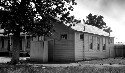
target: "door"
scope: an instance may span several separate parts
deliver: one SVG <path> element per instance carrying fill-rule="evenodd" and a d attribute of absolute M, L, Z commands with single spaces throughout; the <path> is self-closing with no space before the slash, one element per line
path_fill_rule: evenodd
<path fill-rule="evenodd" d="M 53 40 L 49 40 L 48 43 L 48 61 L 51 62 L 54 60 L 54 38 Z"/>

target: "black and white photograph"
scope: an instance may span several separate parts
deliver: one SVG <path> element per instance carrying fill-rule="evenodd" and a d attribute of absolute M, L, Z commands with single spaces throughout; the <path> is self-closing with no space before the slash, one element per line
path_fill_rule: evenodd
<path fill-rule="evenodd" d="M 0 73 L 125 73 L 125 16 L 125 0 L 0 0 Z"/>

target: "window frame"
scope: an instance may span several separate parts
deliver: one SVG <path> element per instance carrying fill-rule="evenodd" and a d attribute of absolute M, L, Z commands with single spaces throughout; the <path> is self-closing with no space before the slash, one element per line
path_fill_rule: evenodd
<path fill-rule="evenodd" d="M 100 50 L 100 37 L 97 37 L 97 50 Z"/>
<path fill-rule="evenodd" d="M 102 50 L 106 50 L 106 44 L 106 38 L 102 38 L 105 39 L 105 40 L 101 41 L 103 42 Z M 105 43 L 104 44 L 104 42 L 105 42 Z"/>
<path fill-rule="evenodd" d="M 90 44 L 90 49 L 93 50 L 93 36 L 89 36 L 90 41 L 89 46 Z"/>
<path fill-rule="evenodd" d="M 60 39 L 63 40 L 67 40 L 68 38 L 68 34 L 67 33 L 64 33 L 60 34 Z M 63 37 L 63 38 L 62 39 L 62 37 Z M 66 37 L 66 38 L 65 39 L 65 37 Z"/>
<path fill-rule="evenodd" d="M 114 42 L 113 41 L 110 37 L 110 43 Z"/>
<path fill-rule="evenodd" d="M 83 40 L 84 40 L 84 33 L 81 33 L 80 35 L 80 39 Z"/>
<path fill-rule="evenodd" d="M 110 41 L 110 37 L 108 40 L 108 44 L 112 43 Z"/>

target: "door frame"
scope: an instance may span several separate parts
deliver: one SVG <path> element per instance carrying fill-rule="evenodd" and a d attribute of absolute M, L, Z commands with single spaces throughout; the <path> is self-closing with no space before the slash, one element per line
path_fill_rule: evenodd
<path fill-rule="evenodd" d="M 48 42 L 48 60 L 49 62 L 53 62 L 54 60 L 54 52 L 55 44 L 55 40 L 53 39 L 49 39 Z M 52 47 L 53 47 L 51 52 L 51 56 L 50 54 L 50 51 L 49 42 L 52 41 Z"/>

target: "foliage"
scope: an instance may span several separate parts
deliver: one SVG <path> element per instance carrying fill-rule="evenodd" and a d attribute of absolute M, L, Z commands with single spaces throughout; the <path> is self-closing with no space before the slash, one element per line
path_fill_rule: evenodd
<path fill-rule="evenodd" d="M 73 9 L 72 5 L 76 5 L 76 4 L 75 0 L 1 0 L 0 3 L 0 20 L 1 28 L 5 30 L 4 34 L 8 34 L 12 33 L 13 35 L 13 44 L 12 55 L 11 64 L 15 64 L 18 63 L 19 59 L 20 45 L 20 40 L 19 42 L 20 37 L 20 33 L 22 32 L 26 34 L 38 36 L 51 36 L 52 32 L 56 31 L 53 28 L 54 24 L 52 23 L 57 21 L 61 22 L 66 23 L 71 23 L 71 24 L 75 22 L 77 23 L 78 21 L 73 17 L 75 16 L 70 16 L 70 12 L 74 10 Z"/>
<path fill-rule="evenodd" d="M 107 27 L 109 28 L 105 28 L 103 29 L 104 31 L 109 33 L 112 32 L 111 27 Z"/>
<path fill-rule="evenodd" d="M 85 22 L 86 24 L 94 26 L 99 28 L 102 29 L 107 27 L 106 24 L 103 19 L 104 17 L 100 15 L 92 15 L 91 13 L 86 17 L 87 19 Z"/>
<path fill-rule="evenodd" d="M 72 5 L 76 5 L 76 4 L 75 0 L 1 0 L 0 5 L 0 20 L 1 28 L 5 30 L 5 33 L 10 34 L 8 33 L 13 33 L 18 30 L 17 29 L 21 32 L 23 32 L 29 34 L 35 35 L 50 36 L 54 30 L 53 27 L 54 25 L 51 23 L 58 21 L 65 23 L 70 23 L 77 22 L 76 18 L 75 20 L 74 17 L 75 16 L 70 16 L 70 11 L 73 11 L 73 9 Z"/>

